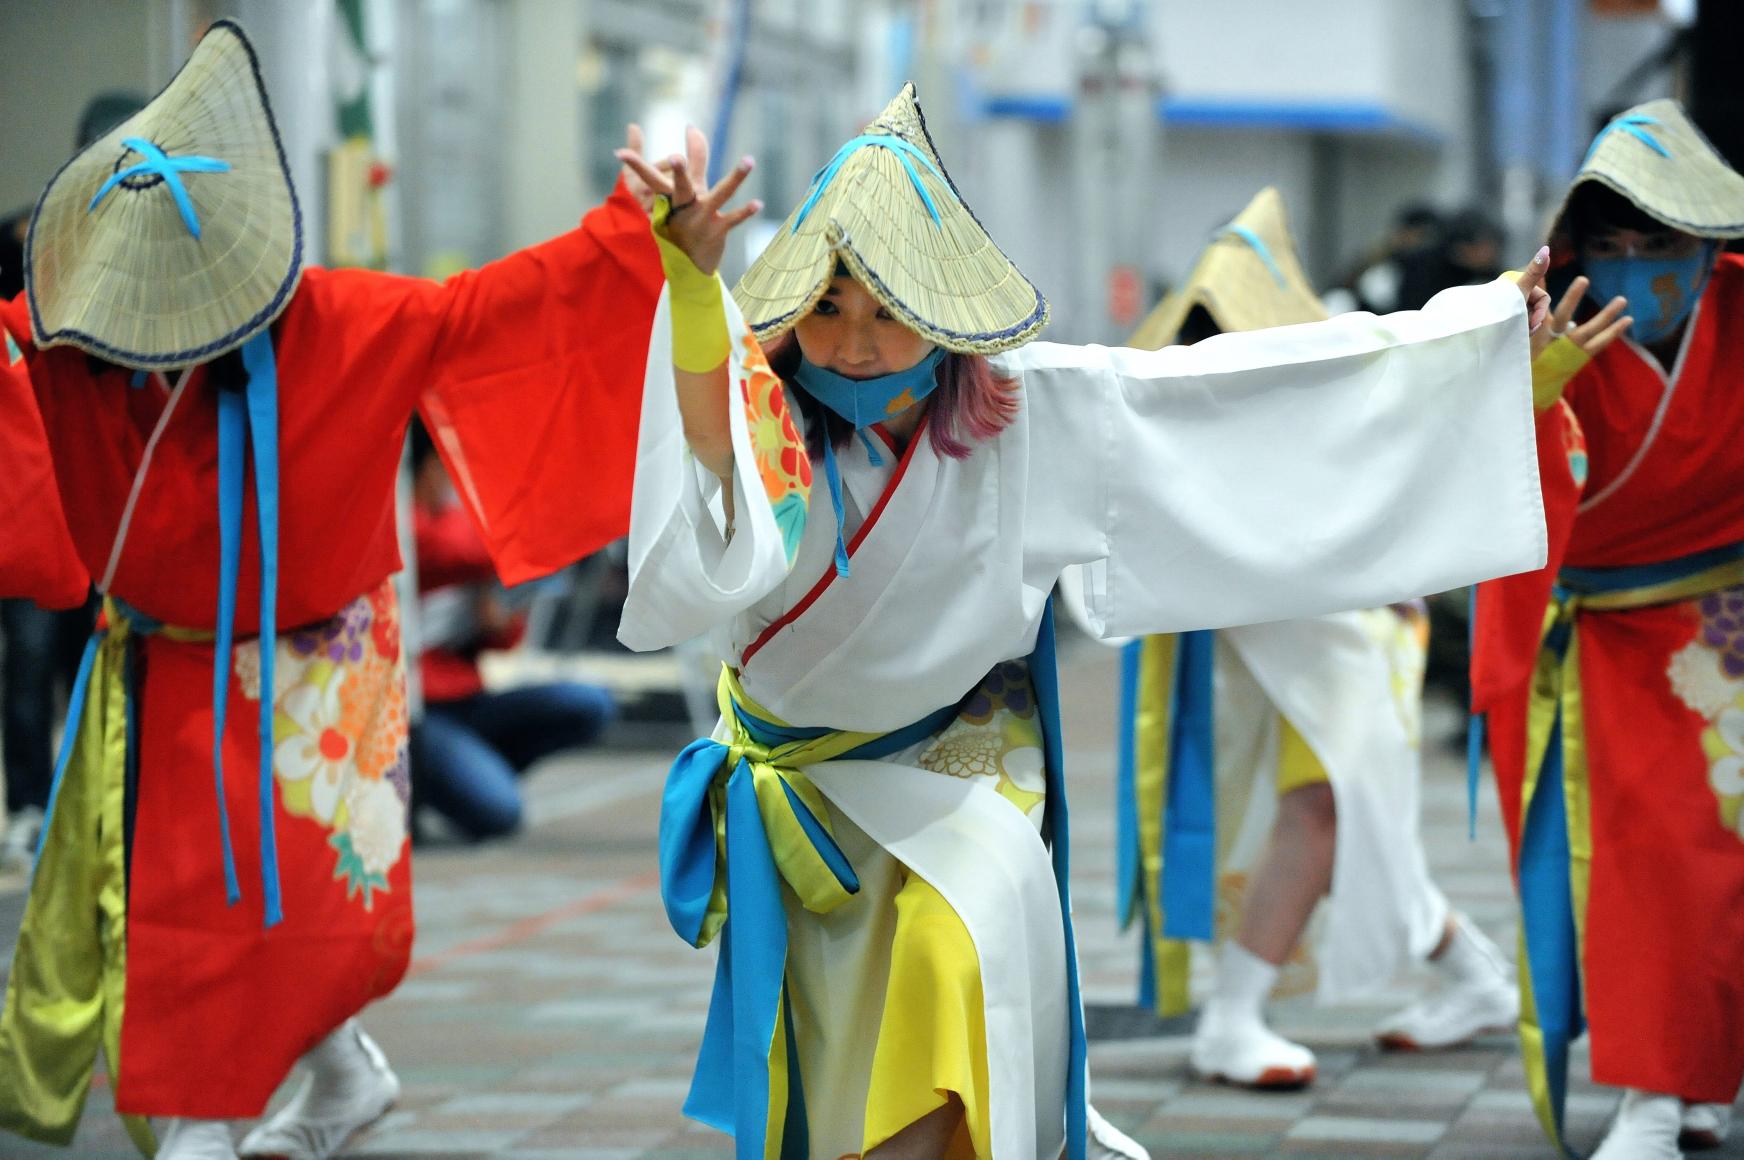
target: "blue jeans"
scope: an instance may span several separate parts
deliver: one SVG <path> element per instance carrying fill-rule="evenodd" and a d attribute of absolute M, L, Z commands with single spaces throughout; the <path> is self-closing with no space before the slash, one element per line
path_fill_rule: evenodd
<path fill-rule="evenodd" d="M 558 752 L 591 744 L 617 713 L 609 692 L 589 685 L 560 683 L 481 693 L 460 700 L 427 703 L 424 719 L 412 729 L 410 754 L 415 807 L 432 808 L 469 837 L 479 839 L 513 833 L 522 825 L 523 804 L 517 778 L 540 759 Z"/>

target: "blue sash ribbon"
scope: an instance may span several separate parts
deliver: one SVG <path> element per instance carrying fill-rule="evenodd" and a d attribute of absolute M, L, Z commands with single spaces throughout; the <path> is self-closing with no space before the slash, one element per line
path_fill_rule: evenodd
<path fill-rule="evenodd" d="M 262 331 L 242 346 L 241 355 L 248 378 L 245 388 L 218 390 L 218 518 L 220 537 L 220 570 L 217 617 L 213 642 L 213 772 L 227 904 L 234 905 L 242 899 L 232 845 L 223 771 L 223 754 L 239 575 L 246 458 L 252 444 L 261 567 L 258 635 L 260 656 L 259 761 L 260 876 L 263 894 L 265 927 L 273 927 L 283 920 L 274 810 L 274 684 L 278 558 L 279 474 L 276 364 L 269 331 Z M 103 630 L 99 629 L 88 642 L 72 692 L 42 833 L 46 840 L 56 798 L 74 747 Z M 150 633 L 163 627 L 111 597 L 117 609 L 137 631 Z"/>

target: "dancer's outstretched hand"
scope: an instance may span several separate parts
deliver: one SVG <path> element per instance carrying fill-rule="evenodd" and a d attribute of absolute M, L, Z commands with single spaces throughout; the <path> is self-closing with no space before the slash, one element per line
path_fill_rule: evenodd
<path fill-rule="evenodd" d="M 693 125 L 686 130 L 687 156 L 674 155 L 651 163 L 643 154 L 641 128 L 631 124 L 627 135 L 628 147 L 616 151 L 615 156 L 627 167 L 631 190 L 648 205 L 655 196 L 666 196 L 671 206 L 662 231 L 703 273 L 712 274 L 718 269 L 729 232 L 761 210 L 763 204 L 756 199 L 732 209 L 725 208 L 753 168 L 752 158 L 745 157 L 713 187 L 697 189 L 707 173 L 708 143 L 703 133 Z"/>
<path fill-rule="evenodd" d="M 1531 334 L 1531 355 L 1535 358 L 1544 347 L 1548 346 L 1553 337 L 1543 325 L 1550 313 L 1550 298 L 1543 285 L 1549 266 L 1549 246 L 1543 246 L 1522 273 L 1515 276 L 1516 283 L 1525 299 L 1528 311 L 1528 323 Z"/>
<path fill-rule="evenodd" d="M 1623 314 L 1628 302 L 1621 296 L 1615 297 L 1585 322 L 1573 324 L 1574 315 L 1589 287 L 1589 279 L 1583 275 L 1574 280 L 1550 316 L 1548 330 L 1552 339 L 1566 337 L 1590 358 L 1598 354 L 1623 334 L 1632 323 L 1632 317 Z"/>

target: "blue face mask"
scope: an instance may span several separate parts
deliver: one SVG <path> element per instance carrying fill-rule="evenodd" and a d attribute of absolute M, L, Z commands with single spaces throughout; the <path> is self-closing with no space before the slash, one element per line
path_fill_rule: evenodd
<path fill-rule="evenodd" d="M 1634 320 L 1629 336 L 1649 346 L 1669 338 L 1690 315 L 1702 293 L 1717 255 L 1711 242 L 1689 257 L 1665 259 L 1650 259 L 1631 256 L 1612 258 L 1588 258 L 1583 261 L 1583 271 L 1590 280 L 1588 295 L 1601 306 L 1620 294 L 1628 300 L 1627 310 Z"/>
<path fill-rule="evenodd" d="M 852 425 L 857 432 L 887 419 L 893 418 L 927 397 L 937 386 L 936 370 L 947 352 L 937 347 L 929 355 L 909 369 L 867 380 L 855 380 L 813 364 L 802 355 L 794 376 L 802 390 Z M 836 516 L 835 568 L 839 576 L 850 576 L 850 562 L 844 536 L 845 518 L 841 479 L 833 443 L 827 436 L 823 441 L 823 465 Z M 876 450 L 862 434 L 873 463 L 880 462 Z"/>
<path fill-rule="evenodd" d="M 894 417 L 927 397 L 937 387 L 936 369 L 947 353 L 941 348 L 936 349 L 910 369 L 867 380 L 855 380 L 818 366 L 801 357 L 795 377 L 808 394 L 859 430 Z"/>

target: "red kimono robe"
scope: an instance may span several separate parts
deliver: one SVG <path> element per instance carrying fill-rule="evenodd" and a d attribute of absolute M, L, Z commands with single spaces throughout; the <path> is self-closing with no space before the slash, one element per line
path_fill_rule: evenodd
<path fill-rule="evenodd" d="M 1744 766 L 1744 389 L 1744 258 L 1726 254 L 1715 269 L 1670 376 L 1634 343 L 1616 342 L 1576 376 L 1541 436 L 1552 559 L 1546 571 L 1486 584 L 1479 597 L 1473 708 L 1488 713 L 1497 779 L 1515 858 L 1524 916 L 1523 1038 L 1531 1084 L 1547 1130 L 1558 1137 L 1567 1042 L 1589 1025 L 1593 1080 L 1705 1102 L 1732 1102 L 1744 1074 Z M 1553 465 L 1560 445 L 1571 470 Z"/>
<path fill-rule="evenodd" d="M 165 382 L 102 366 L 69 347 L 26 353 L 77 554 L 111 597 L 86 706 L 33 885 L 0 1025 L 0 1127 L 60 1143 L 71 1139 L 98 1043 L 104 1043 L 122 1113 L 205 1118 L 256 1117 L 299 1055 L 401 979 L 412 944 L 404 674 L 391 574 L 399 568 L 393 503 L 404 433 L 414 409 L 421 410 L 506 583 L 562 566 L 626 533 L 648 336 L 663 276 L 642 209 L 621 189 L 572 232 L 441 284 L 363 271 L 310 268 L 274 329 L 279 391 L 279 581 L 272 777 L 283 922 L 265 928 L 259 823 L 261 655 L 257 636 L 260 561 L 252 487 L 247 494 L 223 766 L 226 811 L 242 900 L 227 907 L 214 776 L 214 650 L 219 560 L 215 389 L 204 366 L 191 371 L 173 412 Z M 143 456 L 151 454 L 117 561 L 109 563 Z"/>

